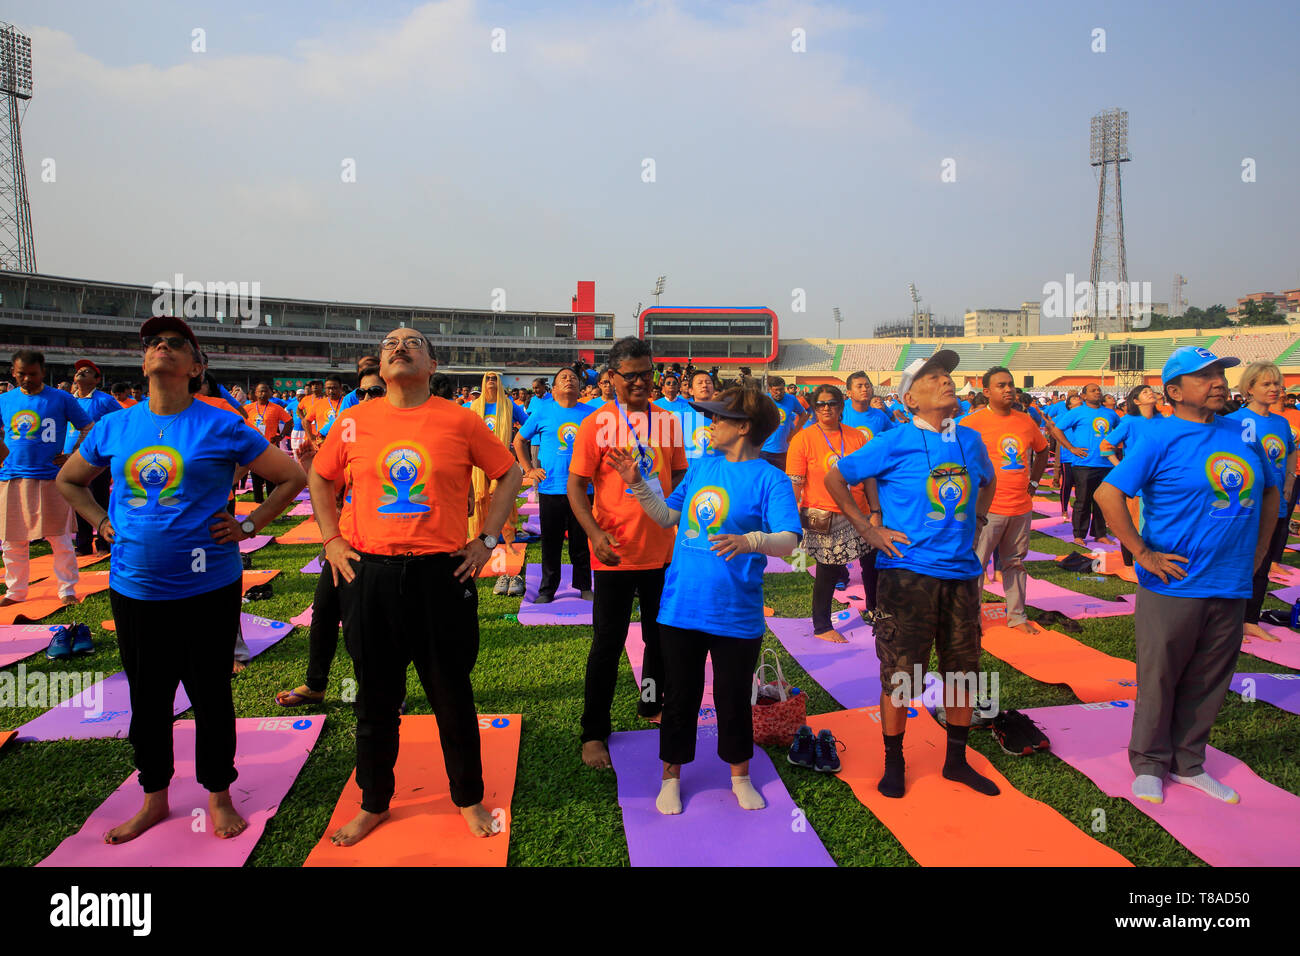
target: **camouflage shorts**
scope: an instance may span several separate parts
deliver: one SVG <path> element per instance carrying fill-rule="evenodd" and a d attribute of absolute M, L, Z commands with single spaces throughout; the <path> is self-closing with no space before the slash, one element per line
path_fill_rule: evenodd
<path fill-rule="evenodd" d="M 979 578 L 954 580 L 932 577 L 901 568 L 882 568 L 878 571 L 876 620 L 874 629 L 882 689 L 887 695 L 894 689 L 894 674 L 904 674 L 912 681 L 918 663 L 922 672 L 927 671 L 932 647 L 936 647 L 940 674 L 979 671 L 981 643 Z M 911 696 L 919 696 L 922 688 L 913 688 Z"/>

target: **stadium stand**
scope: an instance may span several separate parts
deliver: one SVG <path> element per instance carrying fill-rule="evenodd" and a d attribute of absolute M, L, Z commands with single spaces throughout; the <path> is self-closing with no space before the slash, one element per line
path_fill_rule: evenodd
<path fill-rule="evenodd" d="M 848 372 L 870 369 L 891 369 L 895 367 L 902 348 L 901 344 L 880 342 L 878 343 L 856 343 L 846 344 L 840 361 L 840 370 Z"/>
<path fill-rule="evenodd" d="M 1012 371 L 1027 369 L 1068 369 L 1083 344 L 1092 344 L 1090 340 L 1084 341 L 1048 342 L 1030 340 L 1026 342 L 1016 351 L 1007 364 Z"/>
<path fill-rule="evenodd" d="M 1230 356 L 1239 358 L 1244 363 L 1259 361 L 1276 361 L 1290 347 L 1300 341 L 1300 336 L 1291 333 L 1279 332 L 1262 334 L 1233 334 L 1219 337 L 1211 348 L 1215 354 L 1226 357 Z"/>
<path fill-rule="evenodd" d="M 782 347 L 774 368 L 784 369 L 832 370 L 837 350 L 834 345 L 817 345 L 805 343 L 798 343 Z"/>

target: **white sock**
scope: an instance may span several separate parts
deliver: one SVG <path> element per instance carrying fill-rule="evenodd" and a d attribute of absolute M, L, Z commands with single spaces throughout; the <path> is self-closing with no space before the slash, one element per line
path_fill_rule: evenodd
<path fill-rule="evenodd" d="M 744 810 L 755 810 L 765 808 L 766 804 L 764 798 L 753 786 L 748 775 L 743 776 L 732 776 L 731 781 L 733 793 L 737 796 L 739 804 Z"/>
<path fill-rule="evenodd" d="M 1132 791 L 1135 797 L 1156 804 L 1164 803 L 1163 792 L 1163 778 L 1148 774 L 1137 775 L 1132 785 Z"/>
<path fill-rule="evenodd" d="M 1236 804 L 1240 802 L 1239 794 L 1230 787 L 1213 778 L 1207 773 L 1203 771 L 1195 776 L 1186 777 L 1171 773 L 1169 777 L 1176 782 L 1196 788 L 1217 799 L 1229 804 Z"/>
<path fill-rule="evenodd" d="M 680 778 L 669 778 L 662 780 L 661 789 L 656 801 L 656 807 L 663 815 L 674 815 L 682 813 L 682 805 L 680 797 Z"/>

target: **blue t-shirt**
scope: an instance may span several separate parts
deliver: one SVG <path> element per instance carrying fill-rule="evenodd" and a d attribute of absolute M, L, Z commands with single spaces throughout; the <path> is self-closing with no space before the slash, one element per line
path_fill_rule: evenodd
<path fill-rule="evenodd" d="M 303 427 L 299 411 L 299 399 L 296 398 L 286 406 L 286 410 L 292 415 L 292 430 L 297 431 L 302 431 Z"/>
<path fill-rule="evenodd" d="M 835 464 L 846 482 L 852 486 L 874 477 L 877 483 L 885 527 L 907 534 L 911 544 L 896 543 L 901 559 L 878 552 L 877 568 L 904 568 L 920 574 L 947 579 L 967 579 L 980 575 L 980 563 L 974 551 L 977 529 L 975 505 L 981 486 L 993 480 L 994 470 L 980 432 L 960 425 L 953 428 L 954 440 L 945 440 L 944 433 L 929 432 L 910 424 L 882 434 Z"/>
<path fill-rule="evenodd" d="M 90 396 L 83 398 L 74 395 L 74 398 L 90 417 L 95 422 L 99 421 L 104 415 L 122 411 L 122 406 L 109 394 L 97 389 L 92 392 Z M 67 430 L 63 451 L 69 454 L 73 451 L 80 430 L 70 425 Z"/>
<path fill-rule="evenodd" d="M 495 429 L 495 418 L 497 406 L 497 402 L 484 402 L 484 419 L 490 431 Z M 507 399 L 511 403 L 512 422 L 517 425 L 523 425 L 527 421 L 529 416 L 527 412 L 512 400 Z M 505 436 L 508 441 L 510 436 Z"/>
<path fill-rule="evenodd" d="M 599 396 L 594 397 L 586 400 L 582 403 L 594 407 L 599 407 L 608 401 Z"/>
<path fill-rule="evenodd" d="M 359 388 L 350 391 L 343 398 L 340 405 L 340 412 L 356 405 L 360 403 Z"/>
<path fill-rule="evenodd" d="M 679 396 L 676 400 L 670 401 L 666 398 L 660 398 L 653 403 L 659 407 L 676 414 L 680 419 L 685 414 L 693 410 L 688 400 Z"/>
<path fill-rule="evenodd" d="M 1258 441 L 1273 472 L 1276 486 L 1284 490 L 1286 483 L 1286 460 L 1293 446 L 1294 438 L 1290 424 L 1281 414 L 1273 413 L 1263 416 L 1250 410 L 1248 406 L 1244 406 L 1237 411 L 1225 417 L 1242 422 L 1243 436 L 1248 439 L 1253 436 L 1245 432 L 1244 422 L 1253 421 L 1252 431 L 1254 439 Z M 1287 501 L 1279 500 L 1279 518 L 1287 517 Z"/>
<path fill-rule="evenodd" d="M 711 428 L 712 420 L 704 414 L 688 406 L 688 410 L 682 417 L 683 432 L 685 443 L 685 453 L 689 463 L 703 457 L 714 454 L 711 444 Z"/>
<path fill-rule="evenodd" d="M 1101 455 L 1099 450 L 1101 438 L 1106 438 L 1119 422 L 1119 417 L 1115 412 L 1102 406 L 1093 408 L 1084 403 L 1056 418 L 1054 423 L 1065 435 L 1073 446 L 1088 450 L 1087 458 L 1070 457 L 1077 466 L 1105 468 L 1112 467 L 1109 459 Z"/>
<path fill-rule="evenodd" d="M 553 401 L 540 406 L 529 417 L 518 433 L 520 437 L 539 446 L 538 461 L 547 474 L 537 489 L 540 494 L 563 495 L 567 493 L 568 476 L 574 441 L 581 421 L 596 410 L 591 407 L 580 403 L 571 408 L 566 408 Z"/>
<path fill-rule="evenodd" d="M 1028 405 L 1026 408 L 1026 412 L 1039 428 L 1044 427 L 1045 421 L 1042 415 L 1036 406 L 1032 405 Z"/>
<path fill-rule="evenodd" d="M 38 392 L 29 396 L 16 387 L 0 396 L 0 416 L 4 429 L 4 440 L 9 452 L 0 471 L 0 480 L 19 478 L 54 479 L 61 468 L 51 460 L 64 451 L 66 432 L 70 423 L 77 431 L 93 422 L 89 414 L 69 392 L 46 385 Z"/>
<path fill-rule="evenodd" d="M 1265 489 L 1278 486 L 1261 444 L 1245 442 L 1240 422 L 1217 417 L 1207 425 L 1170 416 L 1152 420 L 1140 442 L 1104 480 L 1130 497 L 1143 497 L 1143 541 L 1154 551 L 1187 557 L 1185 578 L 1164 583 L 1140 565 L 1136 568 L 1139 584 L 1150 591 L 1181 597 L 1250 598 L 1260 517 L 1258 506 Z"/>
<path fill-rule="evenodd" d="M 865 412 L 859 412 L 849 403 L 844 409 L 842 415 L 842 424 L 859 430 L 869 442 L 875 437 L 899 425 L 889 414 L 870 406 Z"/>
<path fill-rule="evenodd" d="M 91 466 L 108 466 L 113 480 L 108 511 L 115 534 L 110 569 L 110 585 L 116 592 L 141 600 L 170 600 L 208 592 L 240 580 L 242 565 L 237 542 L 214 542 L 209 528 L 226 507 L 236 466 L 248 465 L 269 447 L 265 438 L 236 415 L 196 400 L 177 416 L 153 417 L 144 403 L 103 419 L 88 434 L 79 451 Z M 159 426 L 165 426 L 164 438 L 158 439 Z"/>
<path fill-rule="evenodd" d="M 1156 413 L 1150 420 L 1139 413 L 1124 415 L 1113 430 L 1107 435 L 1105 440 L 1113 446 L 1123 445 L 1122 451 L 1124 456 L 1130 454 L 1155 421 L 1162 417 Z"/>
<path fill-rule="evenodd" d="M 762 446 L 762 451 L 777 454 L 785 453 L 788 448 L 789 439 L 794 429 L 798 416 L 806 413 L 806 409 L 794 396 L 786 394 L 776 403 L 780 416 L 780 423 L 778 427 Z"/>
<path fill-rule="evenodd" d="M 697 459 L 667 501 L 668 507 L 681 512 L 672 559 L 666 573 L 658 618 L 660 624 L 719 636 L 760 639 L 765 629 L 763 610 L 763 574 L 767 564 L 767 555 L 755 553 L 733 555 L 730 561 L 710 549 L 709 535 L 792 531 L 802 536 L 800 519 L 790 481 L 783 473 L 762 459 L 732 463 L 719 454 Z"/>

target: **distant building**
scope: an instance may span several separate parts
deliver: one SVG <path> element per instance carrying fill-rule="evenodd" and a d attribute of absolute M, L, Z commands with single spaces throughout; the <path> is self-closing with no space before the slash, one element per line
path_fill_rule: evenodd
<path fill-rule="evenodd" d="M 964 332 L 967 337 L 982 336 L 1036 336 L 1040 334 L 1041 302 L 1023 302 L 1018 310 L 1002 309 L 979 309 L 967 311 L 964 317 Z"/>
<path fill-rule="evenodd" d="M 1115 315 L 1103 315 L 1099 317 L 1094 328 L 1091 312 L 1079 312 L 1074 314 L 1071 321 L 1071 334 L 1108 333 L 1122 331 L 1120 318 Z M 1150 303 L 1150 308 L 1142 311 L 1134 317 L 1132 330 L 1140 331 L 1144 326 L 1140 320 L 1145 316 L 1169 316 L 1169 303 Z"/>
<path fill-rule="evenodd" d="M 1300 311 L 1300 288 L 1277 293 L 1263 292 L 1253 293 L 1238 299 L 1236 306 L 1228 310 L 1228 316 L 1231 321 L 1236 322 L 1241 309 L 1249 302 L 1272 302 L 1279 316 L 1291 312 Z"/>
<path fill-rule="evenodd" d="M 965 326 L 954 323 L 946 323 L 936 322 L 932 312 L 924 311 L 917 315 L 916 338 L 948 338 L 961 337 L 965 334 Z M 874 333 L 876 338 L 913 338 L 913 320 L 909 318 L 904 320 L 876 325 Z"/>

